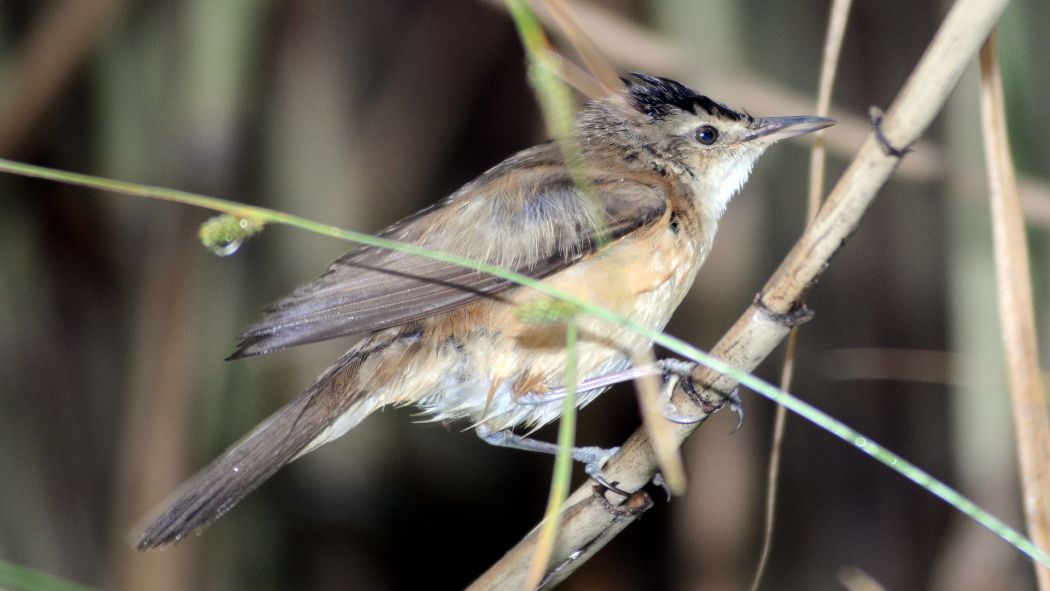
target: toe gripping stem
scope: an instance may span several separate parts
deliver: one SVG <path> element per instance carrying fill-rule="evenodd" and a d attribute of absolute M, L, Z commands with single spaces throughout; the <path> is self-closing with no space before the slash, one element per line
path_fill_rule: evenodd
<path fill-rule="evenodd" d="M 684 391 L 694 403 L 704 409 L 705 413 L 700 418 L 680 415 L 670 403 L 670 389 L 666 390 L 664 415 L 668 420 L 680 424 L 694 424 L 705 420 L 708 415 L 721 407 L 722 403 L 705 399 L 702 395 L 702 391 L 709 390 L 719 394 L 723 400 L 728 401 L 730 408 L 738 417 L 738 422 L 734 430 L 739 429 L 743 422 L 743 406 L 739 394 L 739 388 L 734 387 L 730 390 L 719 389 L 712 383 L 699 383 L 693 377 L 693 373 L 698 366 L 697 363 L 675 359 L 666 359 L 659 362 L 669 384 L 672 378 L 678 378 Z"/>

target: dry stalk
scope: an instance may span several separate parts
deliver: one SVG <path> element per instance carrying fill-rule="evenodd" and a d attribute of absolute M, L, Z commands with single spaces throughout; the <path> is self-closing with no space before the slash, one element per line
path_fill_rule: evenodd
<path fill-rule="evenodd" d="M 751 585 L 752 591 L 758 591 L 771 553 L 776 513 L 780 469 L 787 418 L 787 408 L 779 404 L 775 413 L 767 470 L 767 481 L 763 536 L 760 554 Z M 831 7 L 818 88 L 818 96 L 815 114 L 819 116 L 827 116 L 830 110 L 832 93 L 837 72 L 846 25 L 853 0 L 834 0 Z M 806 223 L 811 223 L 819 211 L 825 187 L 827 151 L 824 132 L 816 134 L 811 152 Z M 780 390 L 789 391 L 793 380 L 800 328 L 794 328 L 788 338 L 780 380 Z"/>
<path fill-rule="evenodd" d="M 712 354 L 743 371 L 751 371 L 787 336 L 806 293 L 852 233 L 878 191 L 897 167 L 901 155 L 893 150 L 911 146 L 927 128 L 1006 6 L 1006 0 L 958 0 L 949 12 L 929 47 L 881 122 L 881 134 L 870 133 L 813 223 L 809 226 L 751 306 L 712 350 Z M 612 507 L 604 496 L 596 495 L 588 483 L 569 497 L 561 531 L 553 556 L 554 572 L 544 581 L 544 587 L 560 582 L 634 519 L 638 512 Z M 644 429 L 639 429 L 622 445 L 621 450 L 604 468 L 606 475 L 626 490 L 638 490 L 650 482 L 657 464 Z M 474 590 L 520 588 L 534 549 L 535 529 L 469 587 Z M 722 393 L 734 387 L 733 381 L 703 369 L 694 375 L 698 384 L 712 384 L 702 393 L 702 402 L 719 405 Z M 674 435 L 682 442 L 697 426 L 674 426 Z M 690 404 L 682 393 L 677 391 L 675 403 L 678 409 Z M 637 494 L 627 502 L 636 502 Z"/>
<path fill-rule="evenodd" d="M 1006 128 L 1005 110 L 995 31 L 993 30 L 980 52 L 982 126 L 989 182 L 999 310 L 1018 449 L 1024 507 L 1029 535 L 1042 549 L 1050 547 L 1050 467 L 1046 462 L 1050 455 L 1050 424 L 1042 382 L 1025 228 Z M 1050 591 L 1050 569 L 1035 564 L 1037 580 L 1041 591 Z"/>
<path fill-rule="evenodd" d="M 604 94 L 609 94 L 621 86 L 617 71 L 607 62 L 601 52 L 595 46 L 566 0 L 546 0 L 541 5 L 533 8 L 545 8 L 550 12 L 550 17 L 558 24 L 558 28 L 568 39 L 571 45 L 583 61 L 586 69 L 604 86 Z"/>

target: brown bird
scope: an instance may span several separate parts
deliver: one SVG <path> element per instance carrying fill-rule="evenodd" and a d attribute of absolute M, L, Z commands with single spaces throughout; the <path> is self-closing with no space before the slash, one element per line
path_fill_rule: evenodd
<path fill-rule="evenodd" d="M 637 73 L 621 93 L 586 104 L 578 115 L 573 136 L 581 151 L 587 190 L 578 189 L 556 143 L 548 142 L 515 154 L 443 200 L 389 227 L 381 236 L 457 254 L 523 273 L 653 328 L 662 329 L 687 292 L 711 248 L 719 220 L 727 204 L 748 177 L 756 159 L 775 141 L 828 127 L 833 120 L 809 116 L 758 118 L 730 109 L 674 81 Z M 363 245 L 349 251 L 320 276 L 270 307 L 260 321 L 242 334 L 234 358 L 263 354 L 298 345 L 358 333 L 368 333 L 304 392 L 271 416 L 183 487 L 173 502 L 142 533 L 135 546 L 144 550 L 175 542 L 214 521 L 288 462 L 342 435 L 383 406 L 416 405 L 435 420 L 465 419 L 489 443 L 548 452 L 555 447 L 514 434 L 513 428 L 536 428 L 559 417 L 563 409 L 557 392 L 565 386 L 565 325 L 526 323 L 519 313 L 522 307 L 548 297 L 496 277 L 443 262 Z M 583 381 L 628 369 L 633 354 L 651 347 L 647 338 L 587 315 L 579 317 L 578 374 Z M 610 451 L 579 447 L 574 455 L 595 473 Z M 605 387 L 579 393 L 578 407 L 591 402 Z"/>

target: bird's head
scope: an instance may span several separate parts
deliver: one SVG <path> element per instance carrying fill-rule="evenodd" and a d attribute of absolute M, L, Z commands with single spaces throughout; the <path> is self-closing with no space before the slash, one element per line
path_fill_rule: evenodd
<path fill-rule="evenodd" d="M 834 120 L 812 116 L 758 117 L 727 107 L 673 80 L 635 73 L 634 80 L 624 79 L 626 86 L 623 91 L 610 97 L 589 103 L 581 113 L 576 133 L 585 152 L 598 152 L 604 157 L 622 157 L 626 166 L 651 168 L 662 174 L 676 175 L 694 186 L 698 198 L 707 199 L 717 213 L 721 213 L 729 199 L 745 182 L 754 163 L 767 147 L 780 140 L 816 131 L 832 125 Z"/>

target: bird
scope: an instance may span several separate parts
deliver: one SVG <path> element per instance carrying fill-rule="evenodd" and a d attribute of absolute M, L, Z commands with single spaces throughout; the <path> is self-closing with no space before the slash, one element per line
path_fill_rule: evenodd
<path fill-rule="evenodd" d="M 549 141 L 514 154 L 442 200 L 388 227 L 379 236 L 460 255 L 521 273 L 657 330 L 663 329 L 693 283 L 711 249 L 720 217 L 766 148 L 777 141 L 826 128 L 835 121 L 817 116 L 756 117 L 723 105 L 671 79 L 634 72 L 614 94 L 585 103 L 577 113 L 569 140 L 578 146 L 579 161 L 569 167 L 558 142 Z M 428 258 L 370 246 L 357 246 L 332 263 L 321 276 L 267 308 L 258 322 L 242 333 L 231 359 L 267 354 L 294 346 L 356 334 L 365 335 L 310 386 L 270 416 L 178 490 L 138 537 L 135 547 L 146 550 L 172 544 L 215 521 L 287 463 L 339 437 L 382 407 L 414 405 L 434 421 L 466 421 L 489 444 L 551 452 L 555 446 L 520 435 L 557 419 L 564 411 L 558 395 L 566 386 L 565 322 L 529 323 L 519 311 L 549 300 L 548 296 L 493 275 Z M 573 320 L 578 328 L 577 374 L 582 383 L 628 369 L 638 353 L 652 347 L 648 338 L 585 314 Z M 573 454 L 591 468 L 608 458 L 609 450 L 580 447 Z M 577 406 L 592 402 L 607 386 L 579 392 Z"/>

